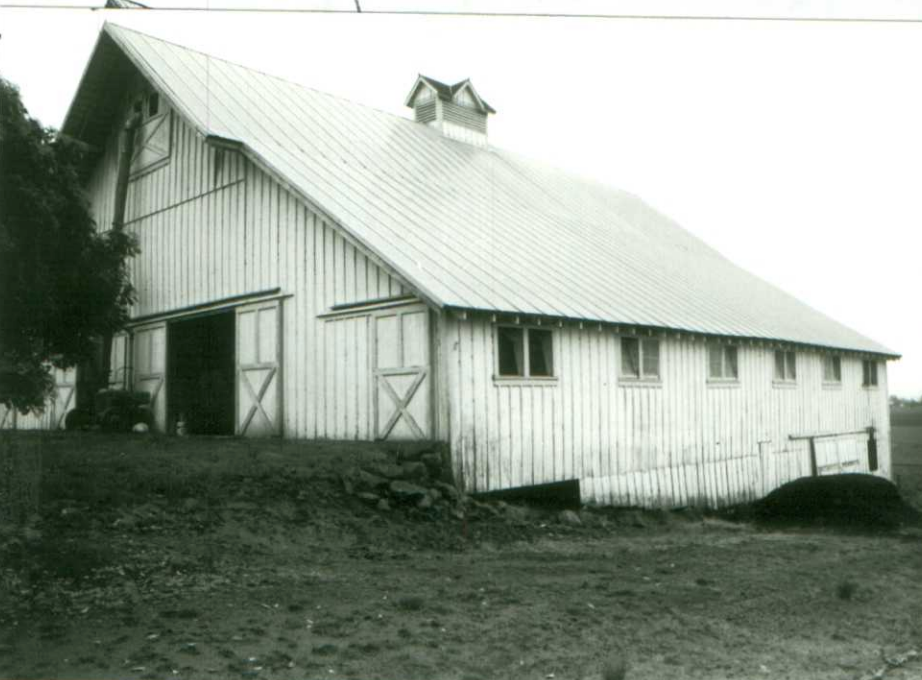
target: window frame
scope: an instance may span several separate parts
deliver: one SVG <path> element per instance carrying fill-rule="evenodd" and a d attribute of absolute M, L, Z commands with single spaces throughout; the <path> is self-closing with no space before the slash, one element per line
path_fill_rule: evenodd
<path fill-rule="evenodd" d="M 504 323 L 494 324 L 494 365 L 493 380 L 495 384 L 526 383 L 558 383 L 556 352 L 556 334 L 552 328 L 546 326 Z M 501 329 L 510 329 L 522 331 L 523 355 L 523 374 L 505 375 L 500 373 L 500 344 L 499 337 Z M 529 334 L 531 330 L 547 332 L 551 339 L 551 376 L 531 376 L 530 343 Z"/>
<path fill-rule="evenodd" d="M 877 389 L 879 386 L 879 362 L 874 359 L 862 359 L 862 388 L 869 389 Z M 868 369 L 873 368 L 873 371 Z"/>
<path fill-rule="evenodd" d="M 823 386 L 832 388 L 841 387 L 842 383 L 842 359 L 841 355 L 835 354 L 824 354 L 822 359 L 823 363 L 822 370 L 822 378 Z M 827 376 L 827 367 L 832 366 L 833 378 Z"/>
<path fill-rule="evenodd" d="M 773 374 L 773 385 L 779 387 L 793 387 L 798 384 L 797 377 L 797 350 L 775 349 L 772 356 Z M 781 377 L 778 374 L 778 358 L 780 354 L 783 369 Z M 789 372 L 792 367 L 793 370 Z"/>
<path fill-rule="evenodd" d="M 709 385 L 720 386 L 736 386 L 740 384 L 739 369 L 739 345 L 731 343 L 717 342 L 709 342 L 706 344 L 707 382 Z M 711 370 L 711 353 L 714 348 L 719 348 L 721 356 L 721 376 L 716 376 L 712 375 Z M 727 356 L 730 349 L 734 350 L 736 372 L 736 376 L 727 376 L 727 367 L 729 363 Z"/>
<path fill-rule="evenodd" d="M 659 337 L 623 335 L 619 336 L 618 379 L 620 385 L 638 385 L 657 386 L 662 384 L 662 344 Z M 624 369 L 625 341 L 637 342 L 638 352 L 638 375 L 625 374 Z M 645 351 L 644 347 L 645 343 L 657 343 L 657 371 L 655 375 L 645 373 L 644 364 Z"/>

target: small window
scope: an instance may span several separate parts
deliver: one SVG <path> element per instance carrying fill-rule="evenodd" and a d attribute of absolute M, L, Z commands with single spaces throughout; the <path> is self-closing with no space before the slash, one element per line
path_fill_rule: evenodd
<path fill-rule="evenodd" d="M 796 354 L 792 351 L 775 350 L 775 360 L 774 379 L 777 381 L 788 382 L 792 382 L 796 381 Z"/>
<path fill-rule="evenodd" d="M 866 387 L 873 387 L 878 385 L 878 369 L 877 362 L 872 360 L 866 360 L 862 362 L 863 364 L 863 379 L 862 384 Z"/>
<path fill-rule="evenodd" d="M 529 350 L 529 373 L 531 377 L 553 377 L 552 331 L 548 330 L 541 330 L 532 328 L 527 330 Z"/>
<path fill-rule="evenodd" d="M 833 383 L 841 383 L 841 359 L 839 356 L 831 355 L 824 355 L 823 378 L 824 382 Z"/>
<path fill-rule="evenodd" d="M 500 326 L 497 330 L 498 373 L 500 377 L 541 378 L 554 377 L 553 354 L 553 331 L 544 329 Z"/>
<path fill-rule="evenodd" d="M 520 328 L 500 327 L 498 333 L 499 375 L 504 376 L 524 376 L 524 329 Z"/>
<path fill-rule="evenodd" d="M 159 94 L 156 92 L 151 92 L 148 97 L 147 102 L 147 114 L 148 118 L 156 116 L 159 112 Z"/>
<path fill-rule="evenodd" d="M 621 377 L 631 379 L 660 380 L 660 345 L 659 340 L 651 338 L 644 339 L 623 337 L 621 341 L 622 364 Z"/>
<path fill-rule="evenodd" d="M 736 346 L 713 343 L 708 346 L 709 366 L 709 378 L 717 380 L 738 380 L 738 350 Z"/>

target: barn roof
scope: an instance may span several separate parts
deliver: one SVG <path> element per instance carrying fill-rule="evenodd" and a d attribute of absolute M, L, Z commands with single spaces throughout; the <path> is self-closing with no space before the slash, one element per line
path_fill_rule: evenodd
<path fill-rule="evenodd" d="M 477 147 L 447 138 L 432 128 L 118 26 L 106 24 L 61 131 L 93 144 L 101 144 L 107 116 L 100 113 L 101 95 L 129 60 L 203 134 L 240 142 L 243 151 L 325 214 L 432 303 L 447 308 L 501 312 L 674 329 L 725 336 L 777 340 L 890 355 L 891 350 L 828 317 L 737 266 L 634 195 L 559 170 L 494 147 Z"/>

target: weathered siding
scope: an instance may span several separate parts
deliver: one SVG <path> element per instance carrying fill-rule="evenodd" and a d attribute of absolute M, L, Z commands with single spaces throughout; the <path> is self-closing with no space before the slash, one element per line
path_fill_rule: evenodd
<path fill-rule="evenodd" d="M 861 360 L 843 356 L 841 388 L 823 386 L 821 353 L 797 352 L 797 384 L 783 387 L 773 384 L 773 349 L 745 344 L 739 348 L 739 383 L 730 386 L 708 383 L 707 344 L 673 335 L 661 339 L 661 383 L 657 385 L 619 383 L 620 339 L 612 330 L 574 326 L 554 327 L 555 382 L 494 381 L 494 324 L 483 318 L 461 320 L 451 316 L 442 318 L 443 370 L 447 376 L 448 417 L 456 471 L 469 491 L 482 491 L 577 479 L 586 502 L 651 506 L 702 503 L 715 505 L 757 497 L 784 482 L 810 472 L 809 442 L 789 440 L 789 435 L 853 431 L 872 425 L 876 426 L 881 475 L 890 475 L 889 428 L 885 363 L 880 364 L 880 386 L 874 390 L 861 387 Z M 862 435 L 839 444 L 823 442 L 817 455 L 822 466 L 838 451 L 845 459 L 861 453 L 851 470 L 867 470 L 866 437 Z"/>

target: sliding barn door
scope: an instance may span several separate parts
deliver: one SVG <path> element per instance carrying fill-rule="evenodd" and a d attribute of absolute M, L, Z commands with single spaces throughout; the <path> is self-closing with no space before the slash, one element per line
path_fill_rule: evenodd
<path fill-rule="evenodd" d="M 406 440 L 423 440 L 431 438 L 431 384 L 429 326 L 429 313 L 427 308 L 420 306 L 379 313 L 373 317 L 375 333 L 374 376 L 376 438 L 381 439 Z"/>
<path fill-rule="evenodd" d="M 281 351 L 280 338 L 281 308 L 278 301 L 270 301 L 237 308 L 237 412 L 236 433 L 252 437 L 281 435 L 280 364 Z"/>
<path fill-rule="evenodd" d="M 133 390 L 147 392 L 150 396 L 149 406 L 153 416 L 153 428 L 157 431 L 166 432 L 166 391 L 165 387 L 166 369 L 166 323 L 162 323 L 135 329 L 132 340 L 133 356 Z"/>

